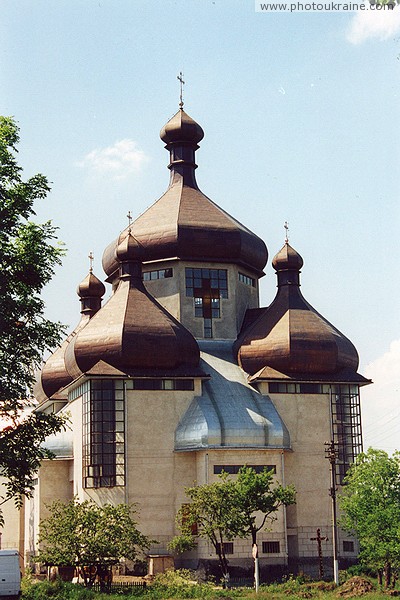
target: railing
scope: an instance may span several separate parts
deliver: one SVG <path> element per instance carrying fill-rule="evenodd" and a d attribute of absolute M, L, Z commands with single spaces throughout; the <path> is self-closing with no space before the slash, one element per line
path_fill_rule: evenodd
<path fill-rule="evenodd" d="M 96 592 L 109 593 L 124 594 L 128 594 L 130 590 L 139 588 L 146 589 L 148 583 L 139 581 L 133 581 L 131 582 L 119 582 L 108 584 L 107 583 L 102 585 L 98 582 L 94 583 L 91 589 Z"/>

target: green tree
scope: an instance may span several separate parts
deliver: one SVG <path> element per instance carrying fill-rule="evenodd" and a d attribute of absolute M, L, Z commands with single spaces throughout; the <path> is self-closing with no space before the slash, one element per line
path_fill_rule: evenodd
<path fill-rule="evenodd" d="M 236 531 L 240 528 L 242 516 L 238 506 L 234 481 L 229 479 L 226 473 L 222 473 L 219 481 L 209 484 L 185 488 L 185 493 L 190 500 L 190 504 L 186 504 L 178 511 L 177 520 L 178 526 L 181 530 L 181 535 L 175 537 L 169 545 L 170 549 L 180 552 L 193 548 L 196 544 L 196 535 L 211 542 L 218 557 L 222 576 L 225 580 L 229 577 L 228 562 L 224 548 L 224 542 L 231 540 L 235 537 Z"/>
<path fill-rule="evenodd" d="M 0 117 L 0 419 L 3 425 L 0 435 L 0 468 L 7 481 L 0 499 L 0 505 L 14 496 L 17 505 L 21 505 L 22 497 L 31 493 L 32 479 L 43 457 L 50 455 L 39 446 L 49 434 L 60 430 L 63 425 L 63 420 L 54 415 L 38 415 L 29 411 L 33 405 L 31 392 L 34 381 L 34 370 L 40 365 L 43 353 L 54 348 L 59 343 L 63 328 L 59 323 L 54 323 L 44 318 L 44 304 L 39 295 L 54 273 L 54 267 L 60 263 L 63 249 L 56 241 L 55 228 L 51 223 L 35 224 L 30 219 L 34 214 L 34 202 L 45 197 L 50 189 L 46 178 L 39 173 L 24 182 L 21 175 L 22 169 L 16 162 L 17 145 L 19 141 L 19 130 L 13 118 Z"/>
<path fill-rule="evenodd" d="M 274 475 L 271 470 L 265 469 L 259 474 L 253 468 L 245 466 L 241 468 L 236 478 L 232 479 L 224 472 L 219 477 L 219 481 L 209 484 L 187 488 L 184 490 L 190 500 L 190 504 L 183 506 L 178 513 L 177 522 L 181 529 L 181 535 L 172 540 L 170 548 L 179 551 L 191 549 L 195 543 L 193 528 L 197 526 L 197 535 L 209 540 L 215 548 L 223 577 L 227 579 L 229 571 L 227 559 L 224 550 L 224 541 L 231 540 L 236 537 L 243 538 L 251 537 L 252 543 L 256 543 L 258 531 L 265 528 L 267 521 L 273 521 L 280 506 L 295 503 L 295 491 L 293 486 L 284 487 L 274 481 Z"/>
<path fill-rule="evenodd" d="M 49 507 L 50 516 L 40 522 L 39 543 L 40 550 L 35 560 L 53 566 L 73 566 L 77 568 L 87 587 L 91 587 L 97 576 L 104 582 L 104 576 L 112 565 L 117 564 L 122 558 L 134 560 L 138 551 L 149 547 L 151 541 L 137 529 L 137 523 L 134 518 L 135 507 L 124 504 L 115 505 L 107 504 L 101 507 L 90 501 L 79 502 L 74 499 L 67 503 L 56 500 Z"/>
<path fill-rule="evenodd" d="M 246 538 L 250 536 L 253 545 L 257 543 L 257 533 L 265 528 L 268 522 L 272 523 L 276 518 L 276 513 L 281 506 L 287 506 L 295 503 L 295 488 L 291 485 L 285 487 L 274 481 L 275 477 L 273 471 L 266 468 L 258 474 L 252 467 L 243 466 L 239 471 L 235 484 L 237 492 L 237 496 L 241 511 L 243 524 L 237 534 L 239 537 Z"/>
<path fill-rule="evenodd" d="M 396 452 L 391 458 L 385 451 L 370 448 L 368 452 L 360 454 L 347 473 L 343 490 L 339 497 L 339 505 L 343 514 L 340 520 L 340 524 L 346 531 L 357 534 L 360 544 L 360 560 L 367 566 L 384 573 L 386 588 L 390 585 L 392 568 L 400 566 L 400 453 Z"/>

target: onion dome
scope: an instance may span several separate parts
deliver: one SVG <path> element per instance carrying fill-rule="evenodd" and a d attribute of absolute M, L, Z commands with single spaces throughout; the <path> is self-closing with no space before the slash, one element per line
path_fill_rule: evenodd
<path fill-rule="evenodd" d="M 62 388 L 69 384 L 74 378 L 74 373 L 71 373 L 66 362 L 66 355 L 69 346 L 75 335 L 88 323 L 91 318 L 101 307 L 101 299 L 106 290 L 104 284 L 95 276 L 91 267 L 89 273 L 79 285 L 77 289 L 77 293 L 80 298 L 81 304 L 81 319 L 78 325 L 62 344 L 48 359 L 43 366 L 36 384 L 34 388 L 34 394 L 39 403 L 52 396 Z"/>
<path fill-rule="evenodd" d="M 87 372 L 95 365 L 102 361 L 123 372 L 142 372 L 146 374 L 150 371 L 173 370 L 183 366 L 193 370 L 199 366 L 199 348 L 191 333 L 175 319 L 148 293 L 143 284 L 141 270 L 142 246 L 130 232 L 118 246 L 115 255 L 119 265 L 119 285 L 109 300 L 84 329 L 77 334 L 73 343 L 74 360 L 81 372 Z"/>
<path fill-rule="evenodd" d="M 240 335 L 235 345 L 239 363 L 246 372 L 253 375 L 265 367 L 269 367 L 281 373 L 291 376 L 305 376 L 332 375 L 344 370 L 356 371 L 358 366 L 358 354 L 352 343 L 339 331 L 322 316 L 305 300 L 300 291 L 300 270 L 303 264 L 302 257 L 286 242 L 283 247 L 273 260 L 278 279 L 278 291 L 273 303 Z"/>
<path fill-rule="evenodd" d="M 173 258 L 192 261 L 234 263 L 252 270 L 256 276 L 261 276 L 268 257 L 267 248 L 261 239 L 227 213 L 202 193 L 197 184 L 195 176 L 195 152 L 198 148 L 198 143 L 203 137 L 203 129 L 181 108 L 161 131 L 161 137 L 170 153 L 170 183 L 166 193 L 130 225 L 132 233 L 142 246 L 144 253 L 143 260 L 148 262 Z M 117 239 L 106 248 L 103 257 L 103 267 L 111 282 L 118 277 L 118 263 L 115 253 L 117 246 L 128 234 L 127 227 Z"/>
<path fill-rule="evenodd" d="M 274 258 L 272 264 L 273 267 L 277 273 L 281 272 L 290 271 L 299 272 L 303 265 L 303 259 L 287 242 Z"/>
<path fill-rule="evenodd" d="M 167 144 L 179 142 L 189 142 L 197 144 L 204 138 L 204 132 L 200 125 L 195 121 L 182 109 L 173 116 L 161 130 L 160 135 L 161 140 Z"/>

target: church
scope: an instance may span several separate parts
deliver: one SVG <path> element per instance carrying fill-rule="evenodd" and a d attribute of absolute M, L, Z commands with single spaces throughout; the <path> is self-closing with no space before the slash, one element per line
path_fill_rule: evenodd
<path fill-rule="evenodd" d="M 325 539 L 322 543 L 323 558 L 332 560 L 332 522 L 329 461 L 325 459 L 324 442 L 335 442 L 337 484 L 362 448 L 360 387 L 371 382 L 357 372 L 359 360 L 355 345 L 309 304 L 299 288 L 303 257 L 286 240 L 271 262 L 277 277 L 277 291 L 269 306 L 259 306 L 259 285 L 268 257 L 266 243 L 206 196 L 196 184 L 196 152 L 205 132 L 182 108 L 162 128 L 160 136 L 169 154 L 170 181 L 166 193 L 121 232 L 112 231 L 103 256 L 103 267 L 111 293 L 107 302 L 101 303 L 107 289 L 92 269 L 78 287 L 82 318 L 72 333 L 44 364 L 35 391 L 39 411 L 69 413 L 71 428 L 47 441 L 56 458 L 42 462 L 32 499 L 26 501 L 23 529 L 23 549 L 26 562 L 35 554 L 39 521 L 47 515 L 46 505 L 53 500 L 92 499 L 97 503 L 137 503 L 140 531 L 156 541 L 149 554 L 168 555 L 167 543 L 177 534 L 175 515 L 187 501 L 184 487 L 216 481 L 223 470 L 234 476 L 242 465 L 273 469 L 277 482 L 296 486 L 296 504 L 280 509 L 271 529 L 258 533 L 260 567 L 273 565 L 291 572 L 310 571 L 318 565 L 317 528 Z M 192 567 L 217 561 L 213 546 L 200 539 L 196 549 L 182 555 L 180 565 Z M 234 539 L 225 549 L 231 566 L 251 566 L 251 540 Z M 357 541 L 340 531 L 338 549 L 341 564 L 355 560 L 358 550 Z"/>

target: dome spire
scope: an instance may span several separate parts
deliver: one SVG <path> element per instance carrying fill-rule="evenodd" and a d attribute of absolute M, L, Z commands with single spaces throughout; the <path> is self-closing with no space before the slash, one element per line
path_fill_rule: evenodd
<path fill-rule="evenodd" d="M 92 251 L 90 251 L 88 256 L 89 260 L 89 272 L 92 273 L 93 273 L 93 268 L 94 256 Z"/>
<path fill-rule="evenodd" d="M 286 230 L 285 239 L 285 244 L 288 244 L 289 242 L 289 225 L 288 221 L 285 221 L 284 226 L 285 232 Z"/>
<path fill-rule="evenodd" d="M 179 106 L 182 111 L 184 103 L 183 98 L 183 87 L 185 83 L 185 82 L 183 79 L 183 74 L 181 70 L 179 74 L 177 77 L 180 83 L 180 101 Z"/>

